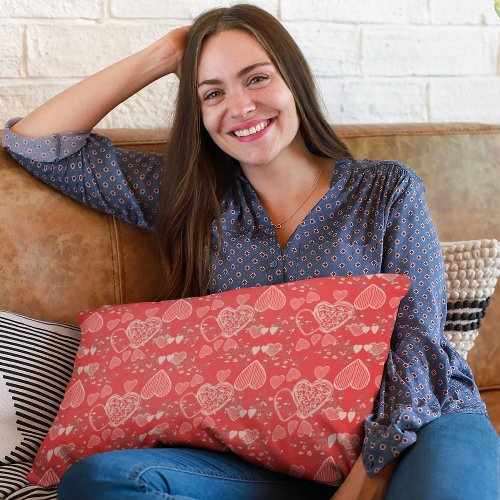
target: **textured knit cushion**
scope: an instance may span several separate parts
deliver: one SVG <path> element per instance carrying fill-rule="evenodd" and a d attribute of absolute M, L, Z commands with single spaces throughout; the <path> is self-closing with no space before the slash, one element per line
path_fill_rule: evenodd
<path fill-rule="evenodd" d="M 473 240 L 461 242 L 445 242 L 441 244 L 444 257 L 448 299 L 447 306 L 448 310 L 445 327 L 445 333 L 452 347 L 456 350 L 465 358 L 472 347 L 477 337 L 481 319 L 485 316 L 486 310 L 490 302 L 500 271 L 500 244 L 495 240 Z"/>
<path fill-rule="evenodd" d="M 34 320 L 17 314 L 0 311 L 0 465 L 32 461 L 57 412 L 72 372 L 74 359 L 79 343 L 80 331 L 77 327 Z"/>
<path fill-rule="evenodd" d="M 79 314 L 82 340 L 76 359 L 75 368 L 58 415 L 36 457 L 29 480 L 45 486 L 55 485 L 70 463 L 91 454 L 112 449 L 180 445 L 232 451 L 249 461 L 281 472 L 329 484 L 338 484 L 347 474 L 359 453 L 364 420 L 370 412 L 379 388 L 399 303 L 409 289 L 409 277 L 395 275 L 320 278 L 272 286 L 243 289 L 183 300 L 104 307 Z"/>

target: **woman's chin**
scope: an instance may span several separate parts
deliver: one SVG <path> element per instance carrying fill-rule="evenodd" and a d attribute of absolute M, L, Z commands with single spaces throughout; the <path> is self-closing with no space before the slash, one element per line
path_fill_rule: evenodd
<path fill-rule="evenodd" d="M 271 164 L 276 157 L 276 155 L 257 153 L 259 154 L 245 155 L 241 155 L 238 159 L 242 167 L 248 167 L 250 168 L 255 167 L 255 168 L 259 167 L 261 168 L 267 165 Z"/>
<path fill-rule="evenodd" d="M 258 161 L 246 162 L 240 161 L 240 164 L 243 169 L 251 169 L 249 170 L 264 169 L 268 164 L 269 166 L 269 162 L 265 161 L 259 162 Z"/>

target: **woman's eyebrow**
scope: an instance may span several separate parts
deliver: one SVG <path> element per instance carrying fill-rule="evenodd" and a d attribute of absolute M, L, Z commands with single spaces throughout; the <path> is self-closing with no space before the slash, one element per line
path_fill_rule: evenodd
<path fill-rule="evenodd" d="M 242 69 L 237 73 L 237 77 L 239 78 L 259 67 L 264 66 L 270 66 L 274 65 L 270 62 L 259 62 L 246 67 Z M 198 88 L 204 85 L 215 85 L 220 84 L 223 82 L 221 80 L 217 79 L 208 79 L 203 81 L 198 84 Z"/>

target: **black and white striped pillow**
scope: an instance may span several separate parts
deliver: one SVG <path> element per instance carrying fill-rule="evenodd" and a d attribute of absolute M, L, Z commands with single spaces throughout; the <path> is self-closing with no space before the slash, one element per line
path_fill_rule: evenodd
<path fill-rule="evenodd" d="M 495 239 L 489 240 L 484 239 L 459 242 L 445 242 L 441 243 L 444 260 L 447 286 L 447 314 L 444 332 L 449 341 L 451 346 L 465 358 L 476 340 L 481 321 L 484 317 L 494 291 L 497 279 L 500 274 L 500 244 Z"/>
<path fill-rule="evenodd" d="M 75 355 L 79 345 L 80 331 L 76 326 L 41 321 L 5 311 L 0 311 L 0 436 L 0 465 L 28 462 L 33 460 L 56 415 L 72 373 Z"/>
<path fill-rule="evenodd" d="M 43 488 L 39 486 L 30 484 L 26 477 L 32 466 L 31 462 L 24 462 L 0 466 L 0 499 L 11 500 L 56 500 L 57 496 L 57 488 Z"/>

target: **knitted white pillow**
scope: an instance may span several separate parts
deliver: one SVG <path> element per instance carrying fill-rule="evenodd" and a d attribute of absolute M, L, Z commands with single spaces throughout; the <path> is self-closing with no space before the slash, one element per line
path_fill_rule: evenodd
<path fill-rule="evenodd" d="M 441 242 L 444 260 L 447 288 L 447 314 L 444 332 L 452 347 L 465 358 L 472 347 L 477 337 L 481 319 L 485 316 L 486 309 L 490 303 L 500 271 L 500 243 L 493 239 L 478 240 L 450 242 Z"/>

